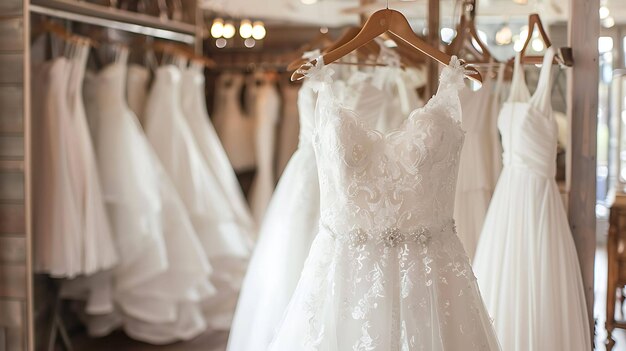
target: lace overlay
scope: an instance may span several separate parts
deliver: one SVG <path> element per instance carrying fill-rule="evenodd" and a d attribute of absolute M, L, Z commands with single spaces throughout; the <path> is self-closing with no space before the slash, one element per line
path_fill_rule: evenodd
<path fill-rule="evenodd" d="M 308 79 L 315 80 L 318 96 L 313 144 L 316 152 L 321 194 L 320 232 L 315 240 L 287 314 L 270 350 L 365 351 L 462 350 L 499 350 L 488 316 L 483 306 L 468 259 L 458 238 L 452 220 L 457 169 L 464 136 L 459 122 L 461 115 L 457 92 L 463 85 L 463 67 L 454 57 L 451 64 L 443 69 L 439 91 L 424 107 L 412 112 L 400 127 L 387 133 L 380 132 L 335 99 L 332 89 L 332 72 L 320 59 L 308 72 Z"/>

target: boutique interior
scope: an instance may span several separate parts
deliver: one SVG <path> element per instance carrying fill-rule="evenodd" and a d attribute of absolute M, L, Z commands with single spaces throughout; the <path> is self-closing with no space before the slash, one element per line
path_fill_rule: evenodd
<path fill-rule="evenodd" d="M 506 351 L 587 350 L 626 351 L 626 1 L 615 0 L 1 0 L 0 5 L 0 351 L 448 351 L 501 350 Z"/>

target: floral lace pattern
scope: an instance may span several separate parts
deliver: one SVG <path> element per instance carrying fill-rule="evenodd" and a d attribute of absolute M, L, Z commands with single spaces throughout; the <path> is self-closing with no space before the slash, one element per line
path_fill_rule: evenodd
<path fill-rule="evenodd" d="M 399 128 L 385 133 L 369 126 L 366 121 L 336 101 L 332 89 L 332 72 L 319 57 L 315 66 L 309 66 L 308 79 L 315 80 L 318 96 L 313 144 L 316 152 L 321 195 L 320 233 L 315 240 L 287 314 L 270 350 L 275 351 L 299 350 L 336 351 L 499 350 L 491 324 L 483 305 L 469 261 L 451 223 L 459 155 L 465 135 L 459 124 L 461 116 L 457 90 L 463 86 L 463 65 L 456 58 L 442 71 L 440 89 L 425 107 L 413 111 Z"/>

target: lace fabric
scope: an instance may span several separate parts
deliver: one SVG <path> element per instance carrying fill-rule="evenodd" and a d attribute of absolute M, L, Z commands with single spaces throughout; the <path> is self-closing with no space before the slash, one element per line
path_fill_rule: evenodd
<path fill-rule="evenodd" d="M 467 257 L 451 223 L 459 155 L 465 135 L 459 123 L 461 116 L 457 90 L 463 87 L 463 65 L 456 58 L 442 71 L 440 89 L 427 105 L 412 112 L 401 126 L 388 132 L 379 131 L 335 99 L 332 89 L 332 69 L 325 66 L 321 57 L 314 66 L 310 66 L 307 75 L 318 91 L 313 143 L 316 155 L 320 182 L 321 204 L 320 232 L 315 240 L 282 325 L 269 349 L 273 351 L 301 350 L 334 351 L 500 350 L 482 301 Z"/>

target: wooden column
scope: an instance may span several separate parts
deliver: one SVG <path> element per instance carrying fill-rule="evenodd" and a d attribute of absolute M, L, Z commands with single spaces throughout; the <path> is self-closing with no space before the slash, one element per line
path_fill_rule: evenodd
<path fill-rule="evenodd" d="M 429 43 L 435 47 L 440 47 L 440 41 L 439 35 L 440 31 L 440 0 L 428 0 L 428 13 L 427 22 L 428 30 L 427 39 Z M 427 60 L 428 64 L 428 93 L 427 98 L 430 98 L 436 91 L 438 86 L 439 72 L 439 64 L 434 60 Z"/>
<path fill-rule="evenodd" d="M 567 178 L 568 186 L 568 216 L 579 258 L 587 301 L 590 324 L 593 328 L 593 302 L 594 264 L 596 244 L 595 198 L 596 182 L 596 136 L 598 101 L 598 88 L 599 68 L 598 63 L 599 11 L 599 1 L 587 0 L 570 0 L 569 33 L 569 45 L 573 48 L 574 67 L 568 71 L 568 113 L 570 124 L 570 146 Z"/>

